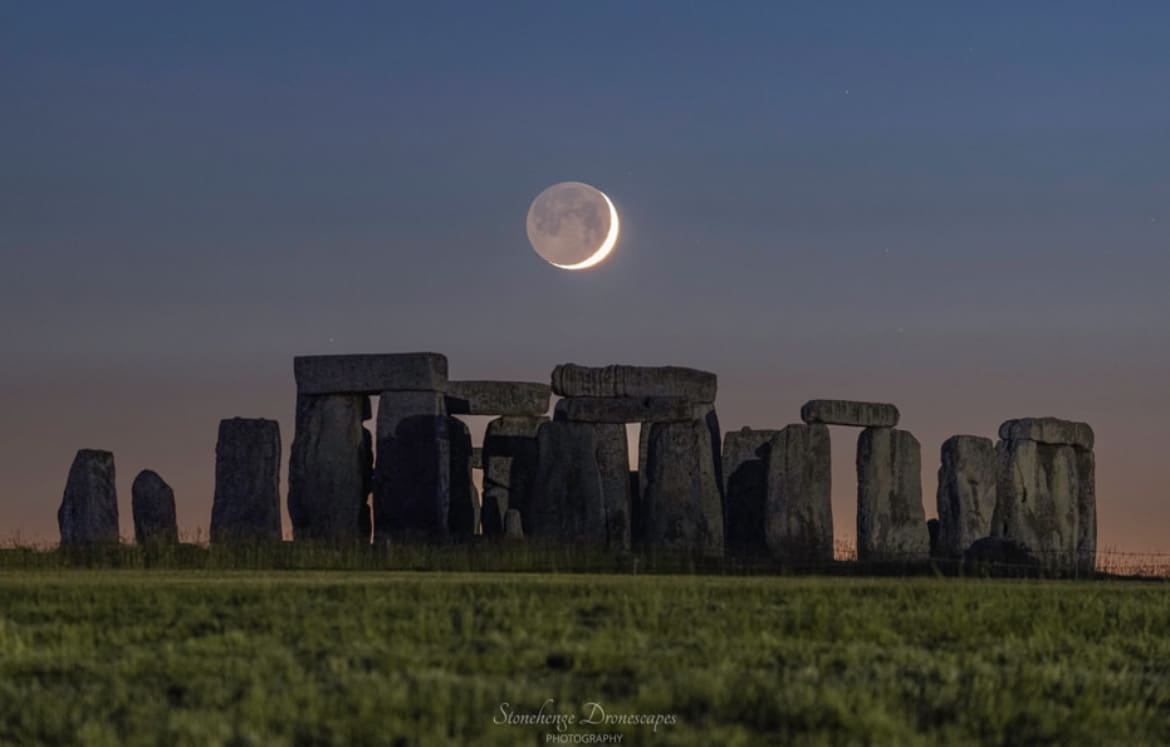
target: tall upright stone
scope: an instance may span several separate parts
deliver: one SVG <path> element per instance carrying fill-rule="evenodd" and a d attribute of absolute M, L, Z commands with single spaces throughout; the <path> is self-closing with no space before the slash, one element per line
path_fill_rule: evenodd
<path fill-rule="evenodd" d="M 641 511 L 646 544 L 675 551 L 712 558 L 722 557 L 724 550 L 724 529 L 721 493 L 715 465 L 710 427 L 704 418 L 686 422 L 656 423 L 651 426 L 648 438 L 644 493 L 641 498 Z"/>
<path fill-rule="evenodd" d="M 58 521 L 62 545 L 116 544 L 119 540 L 118 511 L 115 481 L 114 455 L 107 451 L 83 449 L 77 452 L 70 469 L 61 504 L 58 511 Z"/>
<path fill-rule="evenodd" d="M 483 485 L 481 521 L 484 535 L 501 536 L 505 534 L 507 511 L 515 508 L 521 516 L 525 515 L 535 480 L 538 464 L 538 451 L 537 432 L 541 425 L 550 421 L 546 416 L 501 416 L 489 422 L 486 429 L 482 449 Z"/>
<path fill-rule="evenodd" d="M 371 499 L 373 487 L 374 447 L 373 435 L 368 428 L 362 427 L 361 467 L 364 479 L 362 489 L 362 501 L 358 511 L 358 538 L 361 543 L 368 543 L 372 541 L 373 521 Z"/>
<path fill-rule="evenodd" d="M 1076 561 L 1078 573 L 1091 574 L 1096 570 L 1097 524 L 1095 482 L 1095 455 L 1091 449 L 1077 448 L 1078 502 L 1077 556 Z"/>
<path fill-rule="evenodd" d="M 544 541 L 556 541 L 600 545 L 608 544 L 605 489 L 597 458 L 596 431 L 587 424 L 556 421 L 542 424 L 537 432 L 538 456 L 535 483 L 527 509 L 521 511 L 525 536 Z"/>
<path fill-rule="evenodd" d="M 609 548 L 627 550 L 631 547 L 632 530 L 631 501 L 629 478 L 629 450 L 625 424 L 592 424 L 596 449 L 595 456 L 602 484 L 606 544 Z"/>
<path fill-rule="evenodd" d="M 363 420 L 369 416 L 370 407 L 367 395 L 332 394 L 328 395 L 299 395 L 297 399 L 296 430 L 290 458 L 288 507 L 295 540 L 353 541 L 361 538 L 360 519 L 361 506 L 367 502 L 365 490 L 368 485 L 368 456 L 365 451 Z"/>
<path fill-rule="evenodd" d="M 449 484 L 450 498 L 448 520 L 448 528 L 451 536 L 465 539 L 477 533 L 481 518 L 478 494 L 473 483 L 471 462 L 472 450 L 472 441 L 469 427 L 462 421 L 457 418 L 448 416 L 448 423 L 450 470 Z"/>
<path fill-rule="evenodd" d="M 210 530 L 211 543 L 230 542 L 280 541 L 281 535 L 279 479 L 281 452 L 279 424 L 273 420 L 233 418 L 220 422 L 216 448 L 216 478 Z"/>
<path fill-rule="evenodd" d="M 448 539 L 451 504 L 450 422 L 446 411 L 444 394 L 436 391 L 385 391 L 380 398 L 377 422 L 374 491 L 375 540 L 380 542 L 389 540 L 402 541 L 443 540 Z"/>
<path fill-rule="evenodd" d="M 739 431 L 729 432 L 724 436 L 722 460 L 725 479 L 724 488 L 726 511 L 726 537 L 729 550 L 750 555 L 767 552 L 765 521 L 768 491 L 767 462 L 771 441 L 778 432 L 774 430 L 755 430 L 745 427 Z"/>
<path fill-rule="evenodd" d="M 857 552 L 859 562 L 878 560 L 912 562 L 926 560 L 929 556 L 929 538 L 921 491 L 921 457 L 919 441 L 909 432 L 887 427 L 871 427 L 863 430 L 858 439 L 857 454 L 858 492 L 857 525 Z"/>
<path fill-rule="evenodd" d="M 140 545 L 174 544 L 178 542 L 178 533 L 175 502 L 173 490 L 155 471 L 146 470 L 139 473 L 132 485 L 132 509 L 136 543 Z"/>
<path fill-rule="evenodd" d="M 1066 570 L 1076 567 L 1079 539 L 1078 515 L 1080 508 L 1080 489 L 1076 448 L 1066 444 L 1048 444 L 1026 439 L 1001 441 L 997 447 L 998 463 L 997 506 L 993 519 L 992 535 L 1013 540 L 1026 548 L 1049 570 Z"/>
<path fill-rule="evenodd" d="M 1007 420 L 999 429 L 1001 440 L 997 446 L 997 504 L 992 523 L 992 536 L 1013 540 L 1026 549 L 1049 571 L 1092 573 L 1095 567 L 1096 528 L 1094 434 L 1089 424 L 1044 417 Z"/>
<path fill-rule="evenodd" d="M 794 425 L 787 426 L 774 434 L 769 441 L 763 457 L 766 480 L 766 502 L 764 507 L 763 528 L 765 543 L 772 556 L 781 562 L 795 564 L 821 564 L 833 561 L 833 527 L 831 493 L 831 446 L 829 430 L 824 424 Z"/>
<path fill-rule="evenodd" d="M 938 552 L 941 557 L 958 558 L 976 541 L 990 535 L 996 500 L 996 459 L 995 446 L 990 439 L 975 436 L 959 435 L 948 439 L 941 447 L 941 465 L 938 472 L 937 509 L 939 520 Z"/>

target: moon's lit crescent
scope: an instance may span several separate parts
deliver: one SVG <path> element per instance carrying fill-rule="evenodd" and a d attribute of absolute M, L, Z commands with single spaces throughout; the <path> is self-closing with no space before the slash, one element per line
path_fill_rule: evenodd
<path fill-rule="evenodd" d="M 605 193 L 597 190 L 605 200 L 609 208 L 610 214 L 610 224 L 607 236 L 595 253 L 583 261 L 572 264 L 560 264 L 549 261 L 556 267 L 567 270 L 581 270 L 593 267 L 605 260 L 615 247 L 619 233 L 619 218 L 615 206 Z"/>

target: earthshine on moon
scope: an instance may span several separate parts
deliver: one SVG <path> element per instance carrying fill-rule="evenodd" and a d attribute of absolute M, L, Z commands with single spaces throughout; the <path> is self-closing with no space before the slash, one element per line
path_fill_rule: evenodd
<path fill-rule="evenodd" d="M 535 251 L 545 260 L 558 268 L 570 270 L 584 270 L 598 265 L 614 250 L 619 234 L 619 217 L 611 200 L 600 190 L 580 182 L 561 182 L 546 189 L 533 200 L 527 215 L 527 235 Z"/>

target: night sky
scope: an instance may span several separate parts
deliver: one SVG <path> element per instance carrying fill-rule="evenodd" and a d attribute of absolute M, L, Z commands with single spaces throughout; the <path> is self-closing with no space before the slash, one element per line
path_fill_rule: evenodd
<path fill-rule="evenodd" d="M 558 362 L 690 365 L 720 374 L 719 412 L 725 430 L 797 423 L 800 403 L 819 396 L 893 401 L 923 445 L 924 504 L 932 517 L 939 445 L 953 433 L 993 436 L 1001 420 L 1037 414 L 1087 420 L 1096 429 L 1101 549 L 1170 552 L 1170 497 L 1166 469 L 1170 404 L 1170 3 L 1145 3 L 440 3 L 415 3 L 7 3 L 0 12 L 0 540 L 55 542 L 57 509 L 73 453 L 84 446 L 116 452 L 123 533 L 132 536 L 129 485 L 140 468 L 157 469 L 176 489 L 181 529 L 190 537 L 209 525 L 217 421 L 230 416 L 276 417 L 291 444 L 295 354 L 436 350 L 450 356 L 452 377 L 545 380 Z M 562 272 L 543 262 L 526 243 L 524 214 L 536 193 L 563 179 L 587 182 L 607 192 L 622 216 L 622 240 L 608 261 L 589 272 Z M 856 431 L 833 429 L 835 534 L 853 539 Z"/>

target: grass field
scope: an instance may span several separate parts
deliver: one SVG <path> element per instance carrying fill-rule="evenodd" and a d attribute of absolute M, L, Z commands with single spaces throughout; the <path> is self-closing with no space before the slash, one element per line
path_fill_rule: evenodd
<path fill-rule="evenodd" d="M 581 741 L 621 733 L 625 744 L 1149 744 L 1170 743 L 1170 588 L 1160 583 L 950 579 L 895 579 L 347 571 L 97 570 L 48 568 L 0 571 L 0 743 L 341 745 L 590 743 Z M 573 725 L 505 723 L 541 710 L 575 717 Z M 600 708 L 609 717 L 631 714 L 659 724 L 581 723 L 602 720 Z"/>

